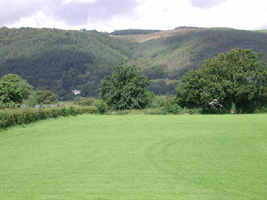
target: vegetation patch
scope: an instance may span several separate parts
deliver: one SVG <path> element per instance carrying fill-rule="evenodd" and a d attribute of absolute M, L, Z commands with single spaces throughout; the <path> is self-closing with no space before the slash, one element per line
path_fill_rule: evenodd
<path fill-rule="evenodd" d="M 101 84 L 101 80 L 112 73 L 112 68 L 121 63 L 134 64 L 142 68 L 149 79 L 167 79 L 178 80 L 189 70 L 198 68 L 203 64 L 205 59 L 210 59 L 220 53 L 224 53 L 234 48 L 248 48 L 258 53 L 261 53 L 263 58 L 267 59 L 267 33 L 256 31 L 245 31 L 230 29 L 213 29 L 186 27 L 181 27 L 174 30 L 167 31 L 147 30 L 128 30 L 116 31 L 111 34 L 94 31 L 70 31 L 55 29 L 49 29 L 45 28 L 41 29 L 25 28 L 16 29 L 0 28 L 0 77 L 10 73 L 17 74 L 34 86 L 36 90 L 51 90 L 58 95 L 60 100 L 73 100 L 72 90 L 81 90 L 82 97 L 98 97 L 98 89 Z M 168 84 L 148 88 L 157 95 L 164 95 L 167 93 L 175 94 L 175 91 L 170 88 Z"/>
<path fill-rule="evenodd" d="M 92 113 L 97 113 L 97 108 L 90 106 L 92 107 L 67 107 L 47 108 L 43 108 L 35 109 L 37 108 L 17 109 L 10 109 L 0 110 L 0 128 L 4 128 L 16 125 L 26 124 L 40 120 L 51 118 L 56 118 L 62 116 L 74 116 L 80 114 L 89 113 L 94 114 Z"/>

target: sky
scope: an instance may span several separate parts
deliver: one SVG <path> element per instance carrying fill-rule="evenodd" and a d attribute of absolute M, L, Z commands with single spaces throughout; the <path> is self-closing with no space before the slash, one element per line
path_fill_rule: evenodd
<path fill-rule="evenodd" d="M 43 28 L 41 27 L 75 30 L 85 29 L 109 32 L 116 30 L 127 29 L 152 29 L 169 30 L 181 26 L 206 27 L 226 27 L 245 30 L 256 30 L 267 29 L 267 0 L 0 0 L 0 27 L 5 26 L 11 28 L 30 27 Z"/>

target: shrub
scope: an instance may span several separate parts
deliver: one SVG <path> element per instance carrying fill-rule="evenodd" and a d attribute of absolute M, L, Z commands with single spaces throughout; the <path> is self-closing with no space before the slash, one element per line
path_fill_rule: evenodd
<path fill-rule="evenodd" d="M 154 107 L 164 107 L 167 102 L 167 98 L 169 97 L 165 96 L 161 95 L 162 96 L 155 96 L 155 97 L 152 102 L 151 106 Z"/>
<path fill-rule="evenodd" d="M 100 114 L 105 114 L 103 113 L 107 112 L 108 108 L 108 105 L 102 100 L 96 100 L 93 104 L 93 106 L 95 106 Z"/>
<path fill-rule="evenodd" d="M 49 118 L 49 111 L 47 109 L 41 108 L 38 110 L 39 121 L 40 120 Z"/>
<path fill-rule="evenodd" d="M 88 113 L 93 114 L 98 112 L 97 108 L 93 106 L 90 106 L 86 107 L 81 107 L 77 108 L 78 113 L 81 114 Z"/>
<path fill-rule="evenodd" d="M 36 121 L 39 119 L 37 110 L 33 109 L 26 109 L 22 111 L 21 112 L 21 113 L 18 112 L 16 116 L 17 116 L 17 124 L 25 124 Z"/>
<path fill-rule="evenodd" d="M 38 109 L 34 108 L 20 109 L 10 109 L 0 110 L 0 128 L 10 127 L 10 126 L 30 123 L 39 120 L 50 118 L 56 118 L 60 116 L 67 116 L 71 115 L 74 116 L 78 114 L 91 113 L 91 114 L 96 113 L 99 111 L 94 107 L 92 106 L 90 107 L 69 107 L 47 108 L 42 108 Z"/>
<path fill-rule="evenodd" d="M 165 105 L 165 109 L 168 113 L 177 114 L 181 111 L 181 107 L 177 104 L 178 103 L 173 100 L 168 101 Z"/>
<path fill-rule="evenodd" d="M 35 97 L 38 105 L 39 104 L 48 104 L 57 103 L 58 101 L 58 96 L 56 94 L 49 90 L 38 90 L 36 91 L 35 92 Z"/>
<path fill-rule="evenodd" d="M 61 116 L 68 116 L 69 114 L 69 112 L 67 108 L 63 107 L 60 111 L 62 112 L 60 112 Z"/>
<path fill-rule="evenodd" d="M 69 110 L 69 115 L 76 116 L 78 114 L 77 110 L 73 107 L 70 107 Z"/>
<path fill-rule="evenodd" d="M 94 98 L 77 97 L 73 100 L 73 102 L 75 105 L 86 106 L 92 106 L 96 99 Z"/>

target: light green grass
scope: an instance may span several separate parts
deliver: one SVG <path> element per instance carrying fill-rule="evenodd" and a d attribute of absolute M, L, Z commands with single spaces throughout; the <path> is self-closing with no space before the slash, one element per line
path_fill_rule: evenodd
<path fill-rule="evenodd" d="M 133 116 L 114 116 L 86 115 L 42 121 L 22 127 L 14 127 L 0 131 L 0 199 L 8 200 L 142 200 L 267 200 L 267 114 L 260 115 L 225 115 L 149 116 L 145 115 Z"/>

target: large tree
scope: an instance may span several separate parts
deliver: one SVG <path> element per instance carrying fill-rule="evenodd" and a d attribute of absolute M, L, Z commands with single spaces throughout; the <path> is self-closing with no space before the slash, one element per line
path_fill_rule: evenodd
<path fill-rule="evenodd" d="M 37 103 L 40 104 L 46 104 L 57 103 L 58 101 L 58 96 L 50 90 L 37 90 L 35 93 Z"/>
<path fill-rule="evenodd" d="M 114 68 L 112 75 L 106 77 L 102 82 L 100 89 L 100 98 L 104 100 L 108 105 L 110 107 L 117 110 L 128 109 L 134 109 L 143 108 L 149 104 L 150 100 L 150 96 L 147 90 L 147 86 L 149 85 L 149 81 L 141 72 L 140 68 L 134 65 L 119 65 Z"/>
<path fill-rule="evenodd" d="M 18 104 L 22 103 L 23 99 L 26 99 L 28 95 L 29 95 L 33 88 L 27 81 L 23 79 L 19 76 L 14 74 L 10 74 L 3 76 L 0 80 L 0 107 L 3 108 L 8 108 L 13 107 L 17 104 Z"/>
<path fill-rule="evenodd" d="M 247 49 L 234 49 L 224 54 L 220 54 L 216 57 L 210 60 L 207 60 L 203 66 L 199 69 L 188 73 L 182 78 L 181 82 L 177 88 L 177 96 L 176 96 L 178 103 L 182 106 L 191 108 L 194 107 L 204 107 L 206 106 L 215 99 L 219 99 L 226 110 L 236 109 L 237 111 L 251 112 L 257 108 L 264 106 L 266 106 L 267 88 L 267 72 L 266 63 L 259 54 Z"/>

